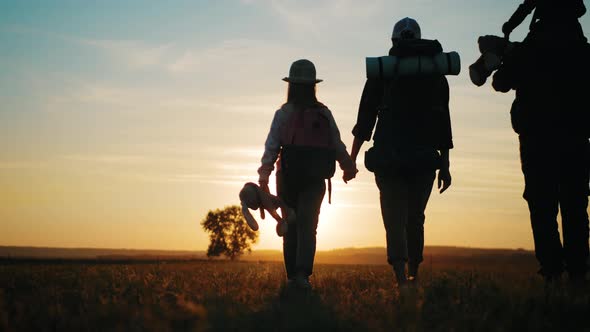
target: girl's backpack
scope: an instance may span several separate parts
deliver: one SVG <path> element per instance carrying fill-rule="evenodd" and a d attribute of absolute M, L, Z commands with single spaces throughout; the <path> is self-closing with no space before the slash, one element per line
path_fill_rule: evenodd
<path fill-rule="evenodd" d="M 325 105 L 319 104 L 310 108 L 298 108 L 291 104 L 287 104 L 283 107 L 292 107 L 290 116 L 281 130 L 281 141 L 282 147 L 280 160 L 282 173 L 291 178 L 297 178 L 301 179 L 312 178 L 330 179 L 335 174 L 335 151 L 330 120 L 325 113 Z"/>

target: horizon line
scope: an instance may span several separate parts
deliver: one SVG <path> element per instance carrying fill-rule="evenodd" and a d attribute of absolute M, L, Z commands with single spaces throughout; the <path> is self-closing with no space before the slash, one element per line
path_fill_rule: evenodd
<path fill-rule="evenodd" d="M 208 249 L 165 249 L 143 248 L 126 248 L 92 247 L 63 247 L 41 246 L 15 245 L 8 245 L 0 244 L 0 248 L 18 248 L 41 249 L 55 249 L 78 250 L 115 250 L 138 251 L 153 251 L 176 252 L 206 252 Z M 535 250 L 521 247 L 516 248 L 498 247 L 475 247 L 469 246 L 447 245 L 425 245 L 424 248 L 449 248 L 468 249 L 491 250 L 501 250 L 524 251 L 533 251 Z M 343 250 L 351 249 L 355 250 L 372 249 L 386 249 L 386 246 L 361 246 L 357 247 L 354 246 L 350 247 L 343 247 L 327 249 L 318 249 L 317 252 L 321 252 Z M 255 249 L 252 249 L 252 253 L 259 251 L 276 251 L 281 252 L 281 249 L 265 248 L 259 248 Z"/>

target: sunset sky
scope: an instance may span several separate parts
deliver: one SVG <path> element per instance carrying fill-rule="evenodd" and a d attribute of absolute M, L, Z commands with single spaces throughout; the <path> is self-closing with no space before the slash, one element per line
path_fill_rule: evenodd
<path fill-rule="evenodd" d="M 409 15 L 421 24 L 423 38 L 440 40 L 445 51 L 458 51 L 462 57 L 462 73 L 449 79 L 455 149 L 451 150 L 452 187 L 442 195 L 434 190 L 426 214 L 426 244 L 479 247 L 532 248 L 533 244 L 519 163 L 517 137 L 510 127 L 509 110 L 514 94 L 495 93 L 489 83 L 479 88 L 469 82 L 468 67 L 479 56 L 476 42 L 479 35 L 496 34 L 521 1 L 501 0 L 377 0 L 353 1 L 339 0 L 103 1 L 1 1 L 0 5 L 0 245 L 205 250 L 209 241 L 199 224 L 209 210 L 239 203 L 238 192 L 245 182 L 257 180 L 257 169 L 274 111 L 286 100 L 286 83 L 282 81 L 292 62 L 305 57 L 315 63 L 319 76 L 318 98 L 331 108 L 349 150 L 365 74 L 364 57 L 385 55 L 390 46 L 391 29 L 396 21 Z M 333 181 L 332 205 L 324 201 L 318 232 L 318 249 L 386 245 L 374 176 L 363 167 L 363 154 L 372 144 L 366 142 L 359 156 L 359 177 L 345 185 L 339 169 Z M 261 220 L 260 241 L 254 249 L 280 249 L 282 241 L 274 232 L 273 219 Z M 522 40 L 528 28 L 529 17 L 512 35 L 513 40 Z M 581 19 L 585 32 L 590 31 L 589 14 Z"/>

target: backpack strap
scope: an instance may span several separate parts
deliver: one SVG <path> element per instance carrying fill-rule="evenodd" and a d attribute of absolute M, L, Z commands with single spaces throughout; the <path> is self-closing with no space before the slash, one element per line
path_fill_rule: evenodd
<path fill-rule="evenodd" d="M 382 110 L 390 107 L 393 106 L 388 104 L 391 102 L 391 97 L 393 85 L 393 80 L 382 79 L 383 85 L 383 93 L 381 101 L 380 109 Z M 397 74 L 399 70 L 399 63 L 400 63 L 399 59 L 397 60 L 395 64 L 393 70 Z"/>
<path fill-rule="evenodd" d="M 329 178 L 327 179 L 328 183 L 328 201 L 330 205 L 331 203 L 331 197 L 332 187 L 331 178 Z"/>
<path fill-rule="evenodd" d="M 296 137 L 296 128 L 304 126 L 304 112 L 308 109 L 304 108 L 299 108 L 292 104 L 284 104 L 282 108 L 284 111 L 288 105 L 290 109 L 291 113 L 288 120 L 288 126 L 284 128 L 284 134 L 282 134 L 282 139 L 285 144 L 294 144 Z"/>
<path fill-rule="evenodd" d="M 383 92 L 380 105 L 378 106 L 380 111 L 382 111 L 386 109 L 391 108 L 392 105 L 390 105 L 393 86 L 393 84 L 392 80 L 383 80 Z"/>

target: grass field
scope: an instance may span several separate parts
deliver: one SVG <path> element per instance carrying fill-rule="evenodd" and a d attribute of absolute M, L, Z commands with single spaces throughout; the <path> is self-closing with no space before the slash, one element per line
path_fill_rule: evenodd
<path fill-rule="evenodd" d="M 541 279 L 527 268 L 517 266 L 484 266 L 476 271 L 471 267 L 425 265 L 417 291 L 400 296 L 394 289 L 392 272 L 387 265 L 317 265 L 311 280 L 315 290 L 306 294 L 285 287 L 283 266 L 279 263 L 266 262 L 190 261 L 186 262 L 132 263 L 124 264 L 77 262 L 0 263 L 0 331 L 209 331 L 213 330 L 246 331 L 284 331 L 295 330 L 347 331 L 590 331 L 590 295 L 588 291 L 573 291 L 564 283 L 547 290 Z"/>

